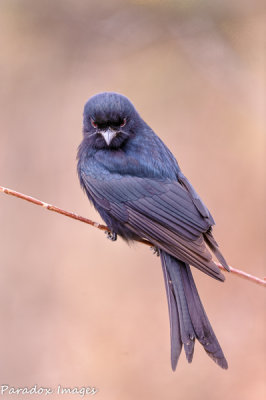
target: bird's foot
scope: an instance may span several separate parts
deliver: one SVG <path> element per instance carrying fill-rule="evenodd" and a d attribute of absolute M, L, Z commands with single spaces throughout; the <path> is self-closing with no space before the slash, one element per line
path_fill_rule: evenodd
<path fill-rule="evenodd" d="M 161 254 L 160 253 L 159 249 L 155 246 L 151 246 L 150 248 L 154 255 L 156 255 L 157 257 Z"/>
<path fill-rule="evenodd" d="M 105 233 L 107 237 L 107 239 L 111 240 L 112 241 L 116 241 L 117 239 L 117 234 L 115 232 L 109 231 L 105 231 Z"/>

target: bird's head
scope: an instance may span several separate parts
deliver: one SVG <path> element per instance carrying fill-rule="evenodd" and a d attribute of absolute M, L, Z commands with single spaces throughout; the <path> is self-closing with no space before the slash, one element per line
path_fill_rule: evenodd
<path fill-rule="evenodd" d="M 133 135 L 134 127 L 137 122 L 140 118 L 132 103 L 124 96 L 113 92 L 105 92 L 103 93 L 97 94 L 89 99 L 85 105 L 83 117 L 83 129 L 84 137 L 88 139 L 91 146 L 98 149 L 109 148 L 119 148 Z"/>

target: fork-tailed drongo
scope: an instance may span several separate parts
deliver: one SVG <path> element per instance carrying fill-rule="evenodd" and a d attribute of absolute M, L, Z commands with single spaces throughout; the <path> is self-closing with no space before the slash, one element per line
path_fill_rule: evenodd
<path fill-rule="evenodd" d="M 212 259 L 211 251 L 229 272 L 229 268 L 212 234 L 213 219 L 210 213 L 188 180 L 183 174 L 174 156 L 162 141 L 144 121 L 131 102 L 124 96 L 110 91 L 96 95 L 89 99 L 84 108 L 83 131 L 83 139 L 78 150 L 78 173 L 80 182 L 88 197 L 111 231 L 113 240 L 118 235 L 128 241 L 146 238 L 158 249 L 160 255 L 168 300 L 171 337 L 171 365 L 175 370 L 183 345 L 188 362 L 192 362 L 195 339 L 200 342 L 209 356 L 222 368 L 227 369 L 227 362 L 205 312 L 197 291 L 191 271 L 190 264 L 217 280 L 223 281 L 224 277 Z"/>

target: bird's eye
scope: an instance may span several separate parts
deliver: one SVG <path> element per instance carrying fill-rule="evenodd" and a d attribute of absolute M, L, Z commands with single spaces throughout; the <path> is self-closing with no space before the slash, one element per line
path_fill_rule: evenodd
<path fill-rule="evenodd" d="M 98 126 L 96 122 L 91 118 L 90 117 L 91 125 L 95 128 L 99 127 Z"/>
<path fill-rule="evenodd" d="M 127 121 L 126 118 L 124 118 L 122 123 L 120 125 L 121 128 L 125 126 Z"/>

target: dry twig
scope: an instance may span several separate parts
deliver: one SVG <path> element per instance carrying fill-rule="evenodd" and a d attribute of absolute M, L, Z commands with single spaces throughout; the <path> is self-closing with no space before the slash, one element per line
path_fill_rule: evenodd
<path fill-rule="evenodd" d="M 11 189 L 0 186 L 0 192 L 10 195 L 14 196 L 45 208 L 48 210 L 55 212 L 76 220 L 86 223 L 99 229 L 105 231 L 109 231 L 109 229 L 105 226 L 90 220 L 75 213 L 67 211 L 53 205 L 49 204 L 30 196 L 15 191 Z M 230 266 L 231 273 L 241 278 L 249 280 L 254 283 L 264 286 L 266 286 L 266 279 L 261 279 L 238 269 L 234 268 Z M 153 246 L 149 241 L 145 240 L 141 240 L 140 242 L 146 245 Z M 217 263 L 216 264 L 221 270 L 226 271 L 224 267 L 221 264 Z"/>

